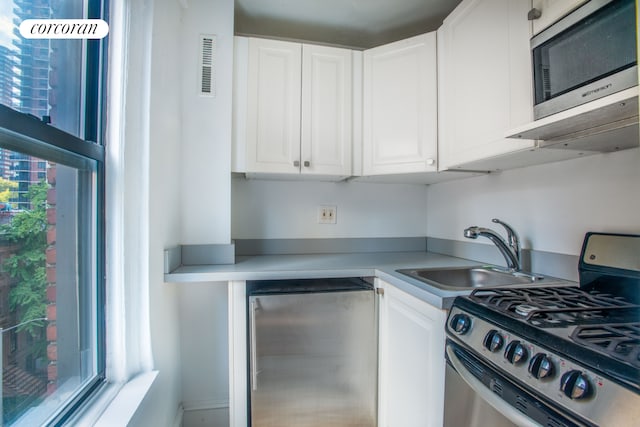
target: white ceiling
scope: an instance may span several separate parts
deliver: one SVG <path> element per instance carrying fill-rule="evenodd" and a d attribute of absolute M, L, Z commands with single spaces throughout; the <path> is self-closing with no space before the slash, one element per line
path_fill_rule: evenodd
<path fill-rule="evenodd" d="M 321 43 L 359 48 L 369 48 L 437 29 L 446 15 L 457 6 L 460 0 L 235 0 L 235 33 L 241 35 L 253 35 L 310 41 Z"/>

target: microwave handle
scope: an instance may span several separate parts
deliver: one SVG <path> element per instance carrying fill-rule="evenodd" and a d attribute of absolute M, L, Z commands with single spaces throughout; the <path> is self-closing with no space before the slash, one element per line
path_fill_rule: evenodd
<path fill-rule="evenodd" d="M 542 427 L 542 426 L 526 416 L 516 409 L 504 401 L 498 396 L 492 392 L 481 382 L 468 372 L 463 364 L 459 360 L 451 346 L 447 343 L 446 348 L 446 352 L 449 360 L 459 375 L 477 394 L 498 411 L 517 425 L 525 427 Z"/>

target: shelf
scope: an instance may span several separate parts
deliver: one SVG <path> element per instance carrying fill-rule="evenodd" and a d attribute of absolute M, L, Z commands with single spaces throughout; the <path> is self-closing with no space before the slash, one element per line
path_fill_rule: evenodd
<path fill-rule="evenodd" d="M 507 134 L 507 138 L 540 140 L 539 147 L 543 148 L 548 147 L 605 152 L 637 147 L 639 143 L 638 122 L 638 87 L 636 86 L 562 112 L 549 116 L 512 130 Z"/>
<path fill-rule="evenodd" d="M 377 175 L 351 177 L 349 181 L 366 183 L 401 184 L 420 184 L 429 185 L 442 182 L 468 178 L 487 174 L 490 171 L 478 170 L 451 170 L 449 171 L 414 173 L 399 174 Z"/>

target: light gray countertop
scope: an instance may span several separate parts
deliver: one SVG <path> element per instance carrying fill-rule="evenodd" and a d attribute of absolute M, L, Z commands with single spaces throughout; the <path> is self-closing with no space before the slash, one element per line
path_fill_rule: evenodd
<path fill-rule="evenodd" d="M 213 282 L 240 280 L 265 280 L 346 277 L 377 277 L 422 300 L 438 308 L 449 308 L 454 298 L 459 295 L 466 295 L 470 291 L 449 291 L 443 290 L 396 272 L 397 269 L 410 268 L 424 268 L 470 266 L 484 264 L 476 261 L 427 252 L 373 252 L 365 253 L 314 254 L 296 255 L 268 255 L 237 257 L 235 264 L 221 265 L 197 265 L 181 266 L 165 275 L 165 282 L 172 283 Z"/>

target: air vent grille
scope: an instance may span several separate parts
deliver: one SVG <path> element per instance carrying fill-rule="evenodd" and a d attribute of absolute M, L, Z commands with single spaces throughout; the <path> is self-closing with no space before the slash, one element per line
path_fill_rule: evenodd
<path fill-rule="evenodd" d="M 490 389 L 497 395 L 502 397 L 503 393 L 503 388 L 501 384 L 496 380 L 492 380 L 490 385 Z"/>
<path fill-rule="evenodd" d="M 200 35 L 200 68 L 198 89 L 201 95 L 204 96 L 215 97 L 216 93 L 215 67 L 216 45 L 216 35 Z"/>
<path fill-rule="evenodd" d="M 528 408 L 528 403 L 527 399 L 521 396 L 517 396 L 517 398 L 515 404 L 516 409 L 525 414 L 527 414 Z"/>
<path fill-rule="evenodd" d="M 547 421 L 547 427 L 563 427 L 567 424 L 562 423 L 562 421 L 557 420 L 550 417 L 549 417 Z"/>

